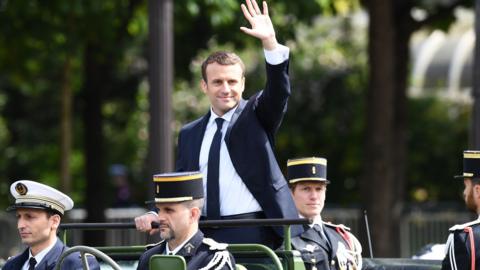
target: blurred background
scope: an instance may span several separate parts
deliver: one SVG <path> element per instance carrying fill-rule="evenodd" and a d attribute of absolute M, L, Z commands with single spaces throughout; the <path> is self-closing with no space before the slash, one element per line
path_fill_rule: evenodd
<path fill-rule="evenodd" d="M 361 239 L 365 256 L 369 256 L 364 212 L 368 214 L 374 256 L 383 257 L 409 257 L 427 244 L 445 242 L 450 226 L 477 218 L 465 210 L 462 197 L 463 183 L 451 177 L 462 172 L 462 150 L 480 148 L 480 119 L 479 90 L 475 30 L 475 0 L 272 0 L 268 3 L 279 41 L 291 48 L 290 70 L 292 89 L 288 112 L 276 138 L 277 160 L 285 170 L 287 159 L 305 156 L 327 157 L 329 185 L 324 219 L 344 223 Z M 63 190 L 75 200 L 75 210 L 66 216 L 65 222 L 133 221 L 133 217 L 144 212 L 144 202 L 152 197 L 151 186 L 152 174 L 172 171 L 174 167 L 176 140 L 180 126 L 202 115 L 208 110 L 208 101 L 200 90 L 200 63 L 211 52 L 219 49 L 236 51 L 247 65 L 245 98 L 263 87 L 265 64 L 260 42 L 242 33 L 238 27 L 247 25 L 240 10 L 240 0 L 128 0 L 77 1 L 0 0 L 0 155 L 0 207 L 4 209 L 12 202 L 8 187 L 17 179 L 37 180 Z M 144 244 L 147 238 L 132 231 L 111 233 L 99 231 L 74 236 L 69 244 L 80 243 L 94 245 Z M 0 212 L 0 257 L 6 258 L 20 249 L 14 215 Z"/>

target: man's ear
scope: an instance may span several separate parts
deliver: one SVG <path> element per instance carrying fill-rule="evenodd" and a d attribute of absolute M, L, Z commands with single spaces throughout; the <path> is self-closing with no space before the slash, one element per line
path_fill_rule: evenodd
<path fill-rule="evenodd" d="M 476 198 L 480 199 L 480 184 L 476 184 L 472 183 L 473 194 L 475 198 Z"/>
<path fill-rule="evenodd" d="M 60 224 L 61 218 L 58 214 L 55 214 L 50 217 L 50 218 L 52 222 L 52 228 L 53 230 L 57 230 Z"/>
<path fill-rule="evenodd" d="M 206 93 L 207 91 L 207 82 L 204 82 L 206 81 L 202 79 L 200 82 L 200 85 L 202 92 Z"/>
<path fill-rule="evenodd" d="M 201 214 L 201 210 L 197 207 L 192 207 L 190 210 L 191 219 L 194 221 L 198 221 L 200 218 Z"/>

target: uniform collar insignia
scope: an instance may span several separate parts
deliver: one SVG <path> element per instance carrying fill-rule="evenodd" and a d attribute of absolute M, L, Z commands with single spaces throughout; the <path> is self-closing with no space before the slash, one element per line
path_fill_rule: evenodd
<path fill-rule="evenodd" d="M 186 251 L 186 255 L 190 255 L 195 248 L 195 246 L 193 244 L 189 243 L 188 243 L 182 248 Z"/>

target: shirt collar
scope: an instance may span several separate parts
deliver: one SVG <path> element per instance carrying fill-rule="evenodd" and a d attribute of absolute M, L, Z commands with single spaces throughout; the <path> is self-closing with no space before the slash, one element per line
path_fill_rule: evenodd
<path fill-rule="evenodd" d="M 321 216 L 320 215 L 316 216 L 313 220 L 313 223 L 307 225 L 312 228 L 315 224 L 318 224 L 319 226 L 323 226 L 323 222 Z M 300 218 L 306 218 L 300 214 L 299 215 Z"/>
<path fill-rule="evenodd" d="M 211 114 L 209 120 L 209 124 L 211 124 L 215 119 L 220 117 L 224 119 L 226 122 L 230 122 L 236 109 L 238 108 L 238 103 L 237 106 L 236 106 L 230 110 L 222 116 L 218 116 L 213 110 L 211 107 L 210 110 Z"/>
<path fill-rule="evenodd" d="M 31 254 L 31 250 L 29 248 L 29 257 L 27 261 L 28 262 L 32 256 L 33 257 L 34 257 L 36 261 L 38 263 L 35 265 L 39 265 L 40 263 L 49 251 L 53 248 L 56 243 L 56 240 L 54 243 L 46 248 L 40 252 L 35 256 L 34 256 Z M 58 242 L 58 239 L 57 240 Z"/>

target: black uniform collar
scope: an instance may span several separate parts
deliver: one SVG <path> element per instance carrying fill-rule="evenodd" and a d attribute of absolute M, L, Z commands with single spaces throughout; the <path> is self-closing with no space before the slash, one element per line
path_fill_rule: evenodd
<path fill-rule="evenodd" d="M 190 257 L 196 254 L 197 249 L 199 248 L 202 243 L 204 236 L 203 234 L 199 229 L 196 234 L 187 242 L 183 245 L 183 247 L 175 254 L 185 257 Z"/>

